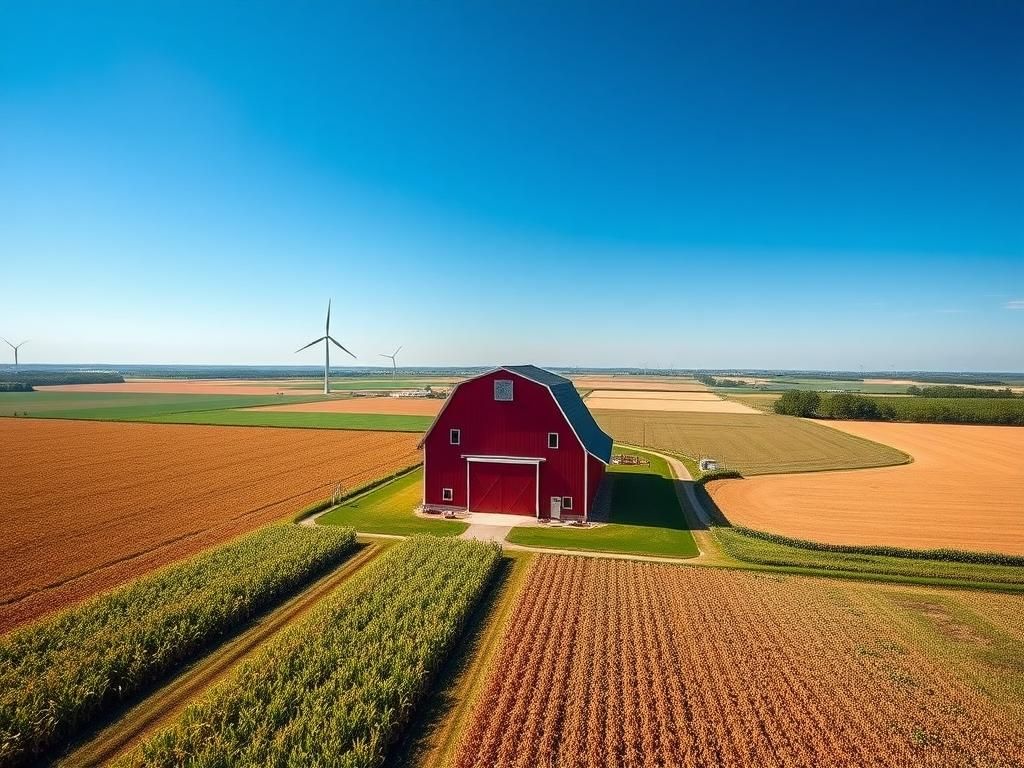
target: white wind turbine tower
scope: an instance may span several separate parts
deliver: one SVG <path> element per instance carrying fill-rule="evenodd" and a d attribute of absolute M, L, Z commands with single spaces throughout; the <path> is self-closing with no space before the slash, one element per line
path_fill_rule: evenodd
<path fill-rule="evenodd" d="M 325 355 L 324 378 L 324 394 L 330 394 L 329 381 L 330 351 L 331 342 L 355 359 L 357 357 L 348 350 L 330 335 L 330 314 L 331 302 L 329 299 L 325 329 L 325 335 L 311 342 L 295 351 L 297 353 L 322 341 L 324 343 Z"/>
<path fill-rule="evenodd" d="M 391 359 L 393 366 L 393 376 L 397 376 L 397 370 L 396 359 L 398 352 L 403 348 L 400 345 L 393 354 L 379 353 L 379 357 L 380 356 Z"/>
<path fill-rule="evenodd" d="M 1 339 L 10 346 L 14 351 L 14 364 L 17 369 L 19 363 L 18 358 L 18 352 L 19 348 L 25 344 L 28 340 L 23 341 L 16 345 L 12 343 L 5 338 Z"/>

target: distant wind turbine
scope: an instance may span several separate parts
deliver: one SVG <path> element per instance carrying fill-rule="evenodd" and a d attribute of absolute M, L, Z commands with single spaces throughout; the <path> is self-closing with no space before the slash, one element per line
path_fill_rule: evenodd
<path fill-rule="evenodd" d="M 324 379 L 324 394 L 330 394 L 329 381 L 330 353 L 330 344 L 332 343 L 355 359 L 357 357 L 343 346 L 330 335 L 330 316 L 331 302 L 329 299 L 325 329 L 325 335 L 312 341 L 306 345 L 297 350 L 296 353 L 300 352 L 320 342 L 324 342 L 325 356 Z"/>
<path fill-rule="evenodd" d="M 380 356 L 391 359 L 393 366 L 393 376 L 397 376 L 397 370 L 396 359 L 398 352 L 403 348 L 400 345 L 393 354 L 379 353 L 379 357 Z"/>
<path fill-rule="evenodd" d="M 6 338 L 1 339 L 10 346 L 14 351 L 14 362 L 16 369 L 18 366 L 18 352 L 19 348 L 25 344 L 28 340 L 23 341 L 16 345 L 7 340 Z"/>

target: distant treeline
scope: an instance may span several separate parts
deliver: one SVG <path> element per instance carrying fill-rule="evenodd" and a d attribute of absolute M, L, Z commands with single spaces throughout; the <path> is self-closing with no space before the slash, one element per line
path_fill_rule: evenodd
<path fill-rule="evenodd" d="M 1004 380 L 981 376 L 975 376 L 968 374 L 915 374 L 904 377 L 927 384 L 977 385 L 984 386 L 993 386 L 1006 385 Z"/>
<path fill-rule="evenodd" d="M 29 392 L 33 391 L 32 385 L 24 382 L 0 381 L 0 392 Z"/>
<path fill-rule="evenodd" d="M 37 386 L 77 384 L 123 383 L 124 379 L 121 374 L 112 372 L 64 371 L 27 370 L 18 372 L 8 371 L 1 374 L 5 383 L 29 385 L 30 390 L 4 390 L 7 391 L 31 391 L 31 387 Z"/>
<path fill-rule="evenodd" d="M 929 386 L 921 387 L 913 385 L 907 388 L 907 394 L 917 397 L 944 398 L 1012 398 L 1019 397 L 1008 387 L 1001 389 L 996 389 L 949 385 Z"/>
<path fill-rule="evenodd" d="M 827 419 L 932 423 L 1024 426 L 1024 398 L 985 398 L 875 397 L 849 393 L 823 394 L 812 391 L 788 391 L 773 406 L 778 414 Z"/>
<path fill-rule="evenodd" d="M 699 382 L 710 387 L 745 387 L 750 386 L 748 381 L 728 379 L 719 379 L 709 375 L 696 375 L 694 378 Z"/>

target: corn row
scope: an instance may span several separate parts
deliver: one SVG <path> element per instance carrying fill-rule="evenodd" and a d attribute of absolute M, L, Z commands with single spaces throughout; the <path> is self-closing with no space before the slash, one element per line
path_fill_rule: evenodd
<path fill-rule="evenodd" d="M 138 580 L 36 624 L 14 632 L 0 640 L 0 767 L 24 764 L 75 736 L 122 702 L 138 694 L 261 611 L 284 598 L 352 550 L 356 539 L 352 530 L 279 526 L 263 529 L 240 540 Z"/>
<path fill-rule="evenodd" d="M 403 542 L 366 568 L 349 583 L 330 595 L 302 621 L 283 633 L 204 698 L 189 706 L 174 725 L 158 733 L 118 763 L 120 767 L 201 766 L 378 766 L 460 634 L 463 625 L 490 580 L 501 551 L 493 544 L 421 537 Z"/>

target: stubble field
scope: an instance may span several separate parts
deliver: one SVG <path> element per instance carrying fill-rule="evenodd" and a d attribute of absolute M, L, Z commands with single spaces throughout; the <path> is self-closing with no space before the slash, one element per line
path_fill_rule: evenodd
<path fill-rule="evenodd" d="M 318 430 L 263 429 L 45 420 L 1 419 L 0 442 L 4 447 L 4 460 L 0 464 L 0 555 L 5 577 L 0 585 L 0 632 L 291 513 L 305 505 L 330 495 L 338 482 L 350 489 L 417 462 L 417 434 Z"/>
<path fill-rule="evenodd" d="M 734 413 L 759 414 L 760 412 L 740 403 L 724 399 L 712 392 L 671 392 L 640 390 L 594 390 L 586 397 L 585 402 L 590 410 L 630 410 L 674 412 L 719 413 Z"/>
<path fill-rule="evenodd" d="M 1024 690 L 1010 679 L 1024 649 L 1024 633 L 1013 617 L 1022 607 L 1018 597 L 872 585 L 619 561 L 547 555 L 537 558 L 513 613 L 459 751 L 458 768 L 493 766 L 764 766 L 1015 766 L 1024 752 L 1024 735 L 1019 728 Z"/>
<path fill-rule="evenodd" d="M 903 466 L 848 472 L 762 477 L 708 483 L 708 491 L 731 523 L 791 537 L 838 544 L 898 546 L 916 548 L 946 548 L 1024 554 L 1024 527 L 1021 523 L 1024 500 L 1024 428 L 1006 427 L 829 421 L 835 430 L 894 446 L 912 455 L 914 462 Z"/>
<path fill-rule="evenodd" d="M 600 426 L 618 442 L 673 452 L 693 458 L 712 457 L 745 475 L 874 467 L 903 463 L 908 459 L 902 451 L 830 427 L 796 418 L 769 414 L 663 412 L 628 410 L 598 410 L 593 413 Z"/>

